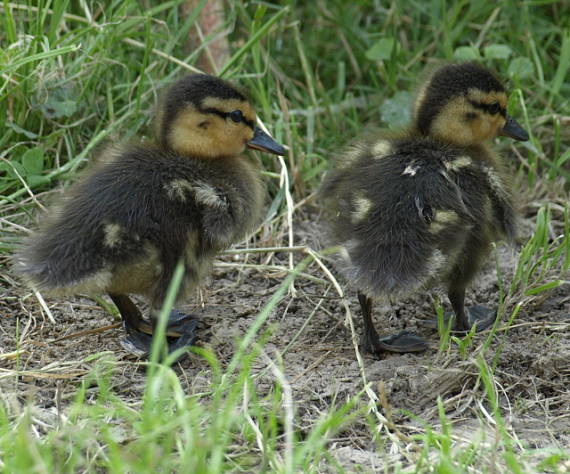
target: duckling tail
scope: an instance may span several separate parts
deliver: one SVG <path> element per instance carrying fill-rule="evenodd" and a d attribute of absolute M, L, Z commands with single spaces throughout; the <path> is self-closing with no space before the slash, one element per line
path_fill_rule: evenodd
<path fill-rule="evenodd" d="M 84 246 L 91 247 L 90 242 L 79 243 L 74 241 L 64 241 L 57 234 L 48 232 L 50 228 L 42 232 L 24 245 L 18 253 L 13 257 L 13 269 L 15 273 L 19 274 L 26 283 L 39 290 L 62 294 L 73 292 L 88 291 L 92 288 L 104 287 L 111 275 L 103 270 L 104 264 L 103 259 L 96 256 L 96 249 L 90 248 L 89 258 L 85 258 Z"/>

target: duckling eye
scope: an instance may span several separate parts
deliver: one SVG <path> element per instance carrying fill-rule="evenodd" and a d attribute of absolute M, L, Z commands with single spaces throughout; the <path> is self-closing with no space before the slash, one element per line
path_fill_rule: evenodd
<path fill-rule="evenodd" d="M 244 121 L 244 117 L 242 112 L 240 111 L 242 110 L 234 110 L 228 114 L 232 121 L 236 122 L 237 123 Z"/>
<path fill-rule="evenodd" d="M 500 109 L 500 104 L 497 102 L 493 103 L 488 106 L 488 110 L 492 115 L 499 113 Z"/>

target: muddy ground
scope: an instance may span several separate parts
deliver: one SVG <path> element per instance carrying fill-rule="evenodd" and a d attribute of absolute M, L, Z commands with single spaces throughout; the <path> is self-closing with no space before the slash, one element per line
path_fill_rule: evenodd
<path fill-rule="evenodd" d="M 1 270 L 0 306 L 0 369 L 4 372 L 0 382 L 1 391 L 20 401 L 31 400 L 39 407 L 50 408 L 57 401 L 65 407 L 77 389 L 79 382 L 94 363 L 84 359 L 100 351 L 112 351 L 120 363 L 113 379 L 114 390 L 123 398 L 139 399 L 143 388 L 146 368 L 120 347 L 121 327 L 105 328 L 118 322 L 91 299 L 82 296 L 68 301 L 45 298 L 57 324 L 47 319 L 36 298 L 7 272 L 6 259 Z M 485 356 L 487 361 L 497 360 L 495 375 L 500 405 L 508 427 L 524 448 L 570 447 L 570 285 L 564 284 L 545 296 L 528 300 L 509 329 L 502 323 Z M 454 420 L 454 433 L 469 439 L 482 429 L 480 405 L 488 408 L 476 361 L 489 332 L 479 335 L 463 358 L 455 346 L 444 352 L 438 351 L 439 335 L 417 324 L 420 320 L 434 315 L 433 295 L 426 293 L 395 303 L 377 306 L 375 319 L 379 333 L 394 333 L 405 329 L 421 335 L 430 342 L 430 349 L 420 354 L 388 354 L 379 358 L 363 353 L 366 375 L 376 393 L 384 392 L 392 411 L 391 418 L 404 434 L 422 432 L 421 420 L 434 425 L 439 425 L 436 398 L 442 396 L 449 419 Z M 322 281 L 299 278 L 295 281 L 296 297 L 289 294 L 279 303 L 264 327 L 273 332 L 264 350 L 269 354 L 282 351 L 296 338 L 283 357 L 287 377 L 292 386 L 300 430 L 308 429 L 333 400 L 341 400 L 360 391 L 363 384 L 343 308 L 334 287 L 314 262 L 306 271 Z M 271 255 L 226 255 L 219 260 L 224 266 L 216 267 L 212 280 L 202 288 L 201 297 L 182 308 L 200 316 L 199 345 L 210 347 L 222 363 L 229 361 L 235 349 L 235 341 L 246 332 L 263 306 L 282 283 L 285 272 L 261 267 L 268 264 L 288 267 L 288 253 L 281 252 Z M 347 468 L 359 464 L 370 469 L 380 464 L 367 426 L 356 424 L 347 428 L 330 446 L 330 451 Z M 499 292 L 495 265 L 492 258 L 468 293 L 468 301 L 497 306 Z M 208 364 L 193 354 L 176 368 L 189 392 L 199 389 L 209 382 Z M 296 245 L 317 246 L 318 225 L 315 213 L 308 208 L 300 212 L 295 223 Z M 516 262 L 517 249 L 501 245 L 497 250 L 504 279 L 508 284 Z M 354 292 L 340 280 L 347 292 L 358 333 L 360 329 L 360 313 Z M 15 359 L 7 355 L 18 348 L 21 352 L 18 368 L 27 374 L 18 378 L 5 376 L 17 369 Z M 260 378 L 259 389 L 261 394 L 271 386 L 271 379 Z M 506 317 L 510 315 L 516 301 L 507 301 Z M 256 246 L 275 245 L 275 241 L 257 240 Z M 246 260 L 260 267 L 239 267 Z M 265 366 L 261 360 L 255 371 L 263 370 Z M 312 320 L 299 332 L 310 315 Z M 297 253 L 294 260 L 300 261 L 303 255 Z M 531 218 L 525 228 L 533 227 Z"/>

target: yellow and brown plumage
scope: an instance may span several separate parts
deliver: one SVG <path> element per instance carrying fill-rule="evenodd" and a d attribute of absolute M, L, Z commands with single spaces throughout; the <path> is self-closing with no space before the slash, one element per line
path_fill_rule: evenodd
<path fill-rule="evenodd" d="M 157 143 L 137 146 L 122 145 L 107 147 L 94 165 L 67 193 L 63 202 L 23 247 L 16 257 L 15 269 L 36 289 L 62 295 L 84 293 L 108 293 L 119 308 L 128 333 L 127 345 L 141 352 L 148 351 L 153 326 L 146 323 L 127 294 L 139 294 L 148 298 L 151 308 L 151 323 L 160 311 L 177 263 L 183 261 L 186 272 L 178 296 L 178 302 L 210 272 L 212 260 L 217 253 L 245 236 L 257 222 L 263 206 L 263 186 L 254 165 L 241 155 L 246 146 L 278 154 L 283 154 L 283 148 L 255 126 L 255 113 L 248 99 L 228 82 L 209 75 L 189 75 L 174 83 L 167 93 L 157 115 Z M 173 310 L 167 332 L 179 338 L 171 345 L 171 350 L 187 345 L 194 339 L 194 319 Z"/>
<path fill-rule="evenodd" d="M 372 298 L 381 297 L 390 299 L 435 285 L 446 287 L 456 318 L 456 330 L 465 331 L 477 322 L 479 329 L 493 323 L 495 313 L 479 305 L 464 310 L 465 290 L 487 256 L 493 241 L 502 238 L 513 239 L 515 234 L 515 214 L 506 173 L 500 158 L 484 143 L 498 135 L 506 135 L 519 140 L 529 139 L 527 133 L 506 113 L 507 97 L 503 86 L 491 72 L 474 62 L 444 66 L 434 71 L 420 89 L 415 103 L 412 125 L 401 132 L 385 133 L 357 142 L 339 156 L 324 182 L 321 190 L 327 215 L 330 243 L 341 246 L 339 269 L 358 291 L 364 318 L 363 347 L 372 354 L 384 351 L 409 352 L 426 349 L 426 343 L 417 336 L 407 333 L 380 339 L 372 322 Z"/>

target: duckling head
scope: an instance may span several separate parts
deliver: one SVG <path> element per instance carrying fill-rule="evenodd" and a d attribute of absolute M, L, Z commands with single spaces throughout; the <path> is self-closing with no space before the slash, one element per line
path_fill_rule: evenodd
<path fill-rule="evenodd" d="M 247 147 L 276 154 L 283 155 L 285 150 L 268 135 L 255 125 L 257 115 L 246 96 L 231 84 L 219 78 L 203 74 L 195 74 L 183 77 L 172 85 L 166 93 L 158 115 L 156 124 L 158 139 L 161 145 L 183 156 L 208 159 L 222 158 L 239 155 Z"/>
<path fill-rule="evenodd" d="M 503 86 L 493 73 L 477 63 L 463 63 L 443 66 L 435 71 L 420 90 L 416 99 L 414 116 L 415 126 L 420 133 L 447 143 L 463 146 L 475 145 L 500 135 L 504 135 L 520 141 L 528 140 L 528 134 L 514 119 L 507 114 L 507 96 Z"/>

